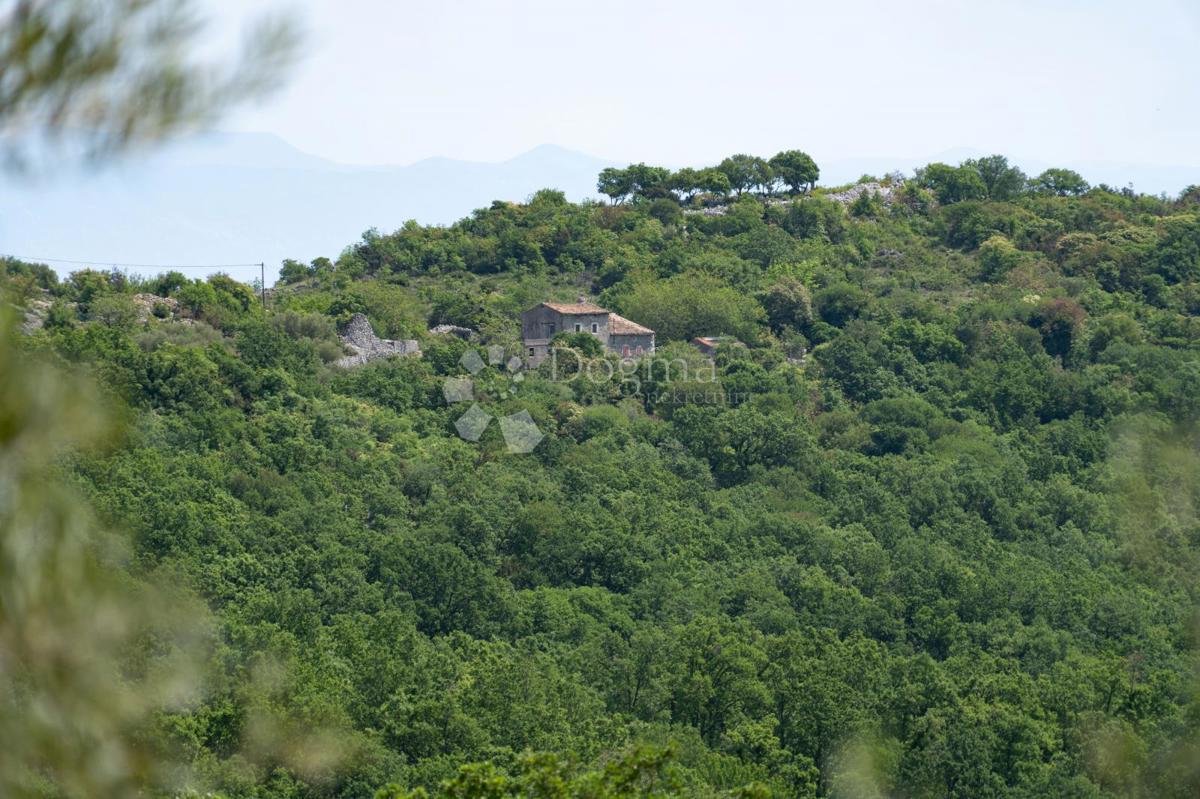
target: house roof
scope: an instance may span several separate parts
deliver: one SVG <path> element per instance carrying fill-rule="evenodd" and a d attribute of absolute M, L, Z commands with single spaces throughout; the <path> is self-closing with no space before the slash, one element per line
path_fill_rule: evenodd
<path fill-rule="evenodd" d="M 582 315 L 601 314 L 608 313 L 607 309 L 590 302 L 564 303 L 560 303 L 544 302 L 543 305 L 561 314 L 568 315 Z"/>
<path fill-rule="evenodd" d="M 730 345 L 735 346 L 745 346 L 735 336 L 722 334 L 723 335 L 717 335 L 699 336 L 692 339 L 693 343 L 702 343 L 708 346 Z"/>
<path fill-rule="evenodd" d="M 654 334 L 653 330 L 613 313 L 609 313 L 609 333 L 618 335 L 625 334 Z"/>
<path fill-rule="evenodd" d="M 547 307 L 556 312 L 566 316 L 608 314 L 608 321 L 609 333 L 618 335 L 649 334 L 654 334 L 653 330 L 618 315 L 592 302 L 582 301 L 573 303 L 542 302 L 540 306 Z"/>

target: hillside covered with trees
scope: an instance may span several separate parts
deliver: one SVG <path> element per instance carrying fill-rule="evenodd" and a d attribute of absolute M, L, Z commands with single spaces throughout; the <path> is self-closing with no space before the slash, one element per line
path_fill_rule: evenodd
<path fill-rule="evenodd" d="M 601 173 L 598 187 L 612 202 L 573 204 L 549 189 L 520 204 L 496 203 L 451 226 L 370 231 L 335 258 L 285 263 L 264 307 L 254 289 L 219 275 L 200 281 L 175 272 L 145 279 L 84 269 L 60 281 L 48 267 L 11 260 L 0 263 L 11 364 L 89 374 L 96 388 L 63 389 L 62 408 L 102 407 L 123 431 L 49 460 L 43 473 L 125 540 L 124 556 L 101 555 L 129 586 L 161 585 L 197 627 L 189 642 L 146 633 L 113 680 L 137 690 L 186 649 L 199 691 L 173 694 L 120 728 L 171 795 L 266 799 L 437 796 L 1048 797 L 1195 797 L 1200 786 L 1200 188 L 1169 199 L 1089 184 L 1065 169 L 1029 178 L 997 156 L 823 190 L 812 158 L 793 150 L 765 159 L 739 154 L 709 168 L 672 171 L 642 164 Z M 546 436 L 530 454 L 510 453 L 495 423 L 474 443 L 459 436 L 444 385 L 465 375 L 463 354 L 497 345 L 519 353 L 519 313 L 538 302 L 582 295 L 658 332 L 658 352 L 637 367 L 515 373 L 496 363 L 473 374 L 474 399 L 494 417 L 526 411 Z M 339 327 L 363 312 L 382 338 L 419 339 L 423 353 L 340 370 Z M 690 338 L 729 335 L 710 370 Z M 57 796 L 53 771 L 28 777 L 32 795 Z M 429 332 L 437 324 L 471 328 L 474 339 Z M 0 411 L 0 445 L 18 427 Z"/>

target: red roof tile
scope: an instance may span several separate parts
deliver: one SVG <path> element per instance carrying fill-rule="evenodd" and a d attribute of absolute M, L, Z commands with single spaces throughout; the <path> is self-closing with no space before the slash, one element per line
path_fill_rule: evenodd
<path fill-rule="evenodd" d="M 631 321 L 614 313 L 609 313 L 609 334 L 653 334 L 654 330 Z"/>

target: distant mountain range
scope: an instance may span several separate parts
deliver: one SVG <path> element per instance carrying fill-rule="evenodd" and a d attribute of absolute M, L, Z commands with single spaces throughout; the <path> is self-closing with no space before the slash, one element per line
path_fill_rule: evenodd
<path fill-rule="evenodd" d="M 392 231 L 411 218 L 426 224 L 448 224 L 495 200 L 522 200 L 541 188 L 558 188 L 574 201 L 595 195 L 596 173 L 615 162 L 546 144 L 504 162 L 486 163 L 432 157 L 406 166 L 364 166 L 339 164 L 301 151 L 272 134 L 211 134 L 175 146 L 148 159 L 86 175 L 65 175 L 33 184 L 11 179 L 0 187 L 0 254 L 90 261 L 100 268 L 114 263 L 227 264 L 266 261 L 268 283 L 273 282 L 281 260 L 288 257 L 308 261 L 318 256 L 334 257 L 369 228 Z M 1176 193 L 1189 184 L 1200 184 L 1200 168 L 1087 162 L 1055 165 L 1075 168 L 1093 183 L 1132 184 L 1140 191 Z M 861 175 L 911 170 L 936 159 L 952 163 L 986 153 L 962 150 L 921 158 L 876 158 L 822 162 L 822 185 L 835 185 L 856 180 Z M 226 270 L 244 281 L 258 276 L 256 267 Z M 1020 161 L 1031 175 L 1051 165 Z M 54 264 L 64 274 L 79 266 Z"/>
<path fill-rule="evenodd" d="M 110 262 L 146 264 L 225 264 L 266 262 L 268 283 L 273 282 L 283 258 L 334 257 L 371 227 L 390 232 L 411 218 L 427 224 L 448 224 L 497 199 L 522 200 L 543 187 L 559 188 L 573 201 L 593 195 L 597 173 L 610 162 L 546 144 L 499 164 L 432 158 L 406 166 L 347 166 L 304 153 L 269 134 L 216 134 L 183 144 L 134 165 L 115 166 L 87 176 L 63 176 L 34 185 L 11 181 L 0 187 L 0 254 L 93 261 L 99 268 Z M 226 270 L 239 279 L 257 278 L 258 268 Z M 80 266 L 53 264 L 64 275 Z"/>

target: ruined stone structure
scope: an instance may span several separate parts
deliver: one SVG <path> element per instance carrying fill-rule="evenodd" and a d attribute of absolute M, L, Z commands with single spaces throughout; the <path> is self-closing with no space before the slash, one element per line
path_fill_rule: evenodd
<path fill-rule="evenodd" d="M 422 355 L 417 340 L 385 340 L 376 336 L 367 318 L 362 313 L 356 313 L 350 320 L 340 338 L 347 349 L 351 350 L 351 354 L 334 362 L 338 367 L 352 367 L 362 365 L 376 359 L 392 356 Z"/>

